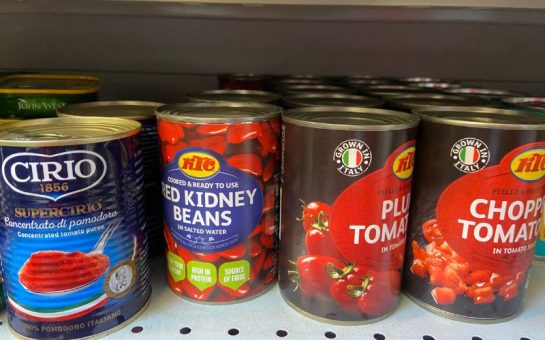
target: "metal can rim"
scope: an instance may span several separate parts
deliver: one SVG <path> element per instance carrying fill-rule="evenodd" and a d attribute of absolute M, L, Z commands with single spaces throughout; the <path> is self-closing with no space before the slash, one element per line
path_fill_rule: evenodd
<path fill-rule="evenodd" d="M 483 106 L 489 103 L 487 101 L 477 97 L 461 96 L 445 94 L 438 93 L 438 94 L 421 94 L 406 94 L 388 97 L 387 101 L 399 107 L 406 109 L 415 109 L 427 107 L 441 107 L 445 106 L 449 107 L 456 106 L 466 107 L 477 106 Z M 451 103 L 439 104 L 430 104 L 414 102 L 410 102 L 406 101 L 412 99 L 420 99 L 427 100 L 425 99 L 439 100 L 446 99 L 444 100 L 452 99 Z M 453 100 L 459 101 L 462 105 L 453 105 Z"/>
<path fill-rule="evenodd" d="M 280 99 L 279 95 L 272 92 L 253 90 L 249 90 L 239 89 L 227 90 L 220 89 L 216 90 L 209 90 L 197 92 L 193 92 L 186 95 L 189 100 L 193 102 L 211 103 L 218 102 L 231 102 L 233 101 L 238 102 L 235 97 L 233 100 L 219 100 L 209 97 L 216 95 L 231 95 L 235 96 L 239 95 L 243 96 L 245 95 L 250 96 L 261 97 L 263 98 L 251 102 L 262 103 L 271 103 L 276 101 Z"/>
<path fill-rule="evenodd" d="M 60 117 L 98 117 L 121 118 L 135 120 L 143 120 L 155 118 L 155 109 L 165 104 L 163 103 L 147 101 L 125 100 L 117 100 L 115 101 L 101 101 L 69 104 L 57 110 L 57 115 Z M 135 106 L 148 107 L 150 108 L 149 113 L 140 113 L 132 115 L 103 115 L 87 114 L 83 111 L 77 112 L 77 110 L 85 110 L 89 108 L 108 108 L 116 106 Z"/>
<path fill-rule="evenodd" d="M 545 116 L 541 116 L 528 112 L 505 109 L 499 109 L 495 108 L 474 106 L 475 107 L 442 106 L 444 107 L 430 107 L 413 110 L 414 114 L 420 116 L 423 121 L 428 121 L 441 124 L 468 127 L 509 130 L 545 130 Z M 505 120 L 498 120 L 496 122 L 486 121 L 491 119 L 490 115 L 496 115 L 496 117 L 505 117 Z M 524 118 L 518 121 L 514 118 Z M 527 123 L 534 121 L 535 123 Z M 482 114 L 478 116 L 475 115 Z"/>
<path fill-rule="evenodd" d="M 205 124 L 210 123 L 236 123 L 259 122 L 271 120 L 280 116 L 282 108 L 278 106 L 269 104 L 242 102 L 223 102 L 219 103 L 187 103 L 167 104 L 156 109 L 156 116 L 163 120 Z M 236 109 L 243 110 L 233 114 Z M 208 115 L 203 111 L 209 109 Z"/>
<path fill-rule="evenodd" d="M 98 91 L 99 87 L 99 77 L 91 75 L 54 74 L 11 74 L 0 78 L 0 93 L 7 94 L 75 94 L 73 95 L 94 93 Z M 70 80 L 83 80 L 88 81 L 94 85 L 84 88 L 72 89 L 68 87 L 64 89 L 31 89 L 33 88 L 26 89 L 2 87 L 1 84 L 5 81 L 18 78 L 31 79 L 53 79 L 57 80 L 61 79 Z"/>
<path fill-rule="evenodd" d="M 352 105 L 347 104 L 346 106 L 357 106 L 357 101 L 361 101 L 363 106 L 364 102 L 366 102 L 379 106 L 385 103 L 384 99 L 369 96 L 365 96 L 347 93 L 319 93 L 303 92 L 305 93 L 290 94 L 283 97 L 282 99 L 284 103 L 291 106 L 296 105 L 300 107 L 312 107 L 319 106 L 309 103 L 297 101 L 303 99 L 320 99 L 324 98 L 331 99 L 338 99 L 340 100 L 345 99 L 350 100 L 354 100 L 354 104 L 353 102 Z"/>
<path fill-rule="evenodd" d="M 419 117 L 411 114 L 397 111 L 371 108 L 357 107 L 319 106 L 315 107 L 296 108 L 285 111 L 282 115 L 282 120 L 289 123 L 300 126 L 331 130 L 358 131 L 375 131 L 398 130 L 416 127 L 419 122 Z M 338 119 L 343 118 L 342 114 L 351 115 L 344 117 L 353 118 L 352 124 L 318 121 L 312 121 L 311 118 L 315 119 L 322 118 L 326 113 L 330 113 L 328 118 L 327 114 L 324 118 Z M 363 124 L 353 124 L 359 122 Z M 319 116 L 322 112 L 322 117 Z"/>
<path fill-rule="evenodd" d="M 141 131 L 141 124 L 134 120 L 119 118 L 87 117 L 72 119 L 65 117 L 57 117 L 55 118 L 45 118 L 28 120 L 0 125 L 0 146 L 29 147 L 65 146 L 98 143 L 124 138 L 137 134 Z M 77 135 L 83 132 L 84 128 L 93 129 L 94 133 L 88 136 Z M 62 134 L 63 131 L 75 133 L 75 135 Z M 34 130 L 34 135 L 30 134 Z M 79 128 L 80 130 L 73 130 Z"/>
<path fill-rule="evenodd" d="M 528 97 L 524 96 L 522 97 L 516 97 L 502 98 L 499 100 L 503 103 L 515 108 L 542 112 L 545 110 L 545 106 L 543 108 L 531 105 L 536 102 L 542 103 L 545 105 L 545 97 Z"/>

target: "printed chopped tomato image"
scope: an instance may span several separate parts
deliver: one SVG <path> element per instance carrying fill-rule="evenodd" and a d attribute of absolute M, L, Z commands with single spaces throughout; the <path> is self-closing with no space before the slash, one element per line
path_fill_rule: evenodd
<path fill-rule="evenodd" d="M 31 292 L 40 293 L 56 293 L 79 288 L 88 284 L 94 281 L 103 275 L 109 267 L 109 257 L 103 254 L 87 254 L 80 252 L 68 252 L 48 250 L 49 251 L 40 251 L 32 254 L 19 271 L 19 280 L 24 287 Z"/>

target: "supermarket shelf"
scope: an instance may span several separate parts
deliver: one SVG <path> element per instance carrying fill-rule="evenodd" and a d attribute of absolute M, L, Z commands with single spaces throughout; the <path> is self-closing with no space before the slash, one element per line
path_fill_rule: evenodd
<path fill-rule="evenodd" d="M 535 263 L 532 269 L 532 275 L 525 307 L 522 313 L 513 320 L 497 324 L 469 324 L 442 318 L 422 309 L 404 297 L 398 309 L 389 317 L 376 323 L 360 326 L 341 326 L 325 324 L 302 317 L 281 300 L 277 286 L 264 295 L 248 302 L 230 305 L 212 306 L 193 303 L 176 297 L 165 284 L 162 261 L 155 260 L 152 264 L 153 270 L 153 292 L 150 305 L 142 316 L 106 339 L 200 339 L 281 339 L 276 333 L 280 330 L 287 332 L 287 339 L 338 339 L 381 339 L 380 334 L 386 339 L 462 340 L 527 339 L 535 340 L 544 338 L 542 326 L 545 315 L 545 292 L 542 288 L 542 284 L 545 280 L 545 263 Z M 16 339 L 7 328 L 5 311 L 0 317 L 3 323 L 0 327 L 0 339 Z M 238 335 L 232 336 L 227 332 L 232 329 L 238 330 Z M 183 328 L 190 333 L 186 334 L 180 333 Z M 137 327 L 141 328 L 141 332 L 135 334 Z"/>
<path fill-rule="evenodd" d="M 69 0 L 8 0 L 0 2 L 0 13 L 13 14 L 40 14 L 63 15 L 67 14 L 166 17 L 263 20 L 314 21 L 344 22 L 361 21 L 398 22 L 442 22 L 505 23 L 531 25 L 545 25 L 545 2 L 538 0 L 461 0 L 390 0 L 386 1 L 370 0 L 343 0 L 339 1 L 321 0 L 231 0 L 227 1 L 209 0 L 122 0 L 118 1 L 106 0 L 73 1 Z"/>

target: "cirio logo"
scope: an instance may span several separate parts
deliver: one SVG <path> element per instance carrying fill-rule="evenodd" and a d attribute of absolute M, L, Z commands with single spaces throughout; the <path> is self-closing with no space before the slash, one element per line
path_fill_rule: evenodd
<path fill-rule="evenodd" d="M 523 181 L 527 182 L 531 182 L 536 181 L 542 179 L 545 175 L 545 148 L 534 148 L 529 150 L 522 152 L 515 157 L 511 163 L 511 170 L 514 176 Z"/>
<path fill-rule="evenodd" d="M 57 201 L 63 198 L 89 189 L 99 184 L 106 174 L 107 166 L 105 159 L 97 153 L 90 151 L 83 150 L 63 152 L 51 155 L 30 152 L 16 153 L 6 157 L 2 164 L 2 177 L 6 184 L 14 191 L 25 195 L 44 198 Z"/>

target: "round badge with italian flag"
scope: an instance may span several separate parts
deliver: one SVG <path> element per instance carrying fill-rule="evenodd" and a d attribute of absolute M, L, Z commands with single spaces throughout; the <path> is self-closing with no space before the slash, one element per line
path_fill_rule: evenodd
<path fill-rule="evenodd" d="M 342 141 L 335 149 L 333 159 L 336 165 L 337 170 L 344 175 L 352 177 L 358 176 L 365 172 L 370 166 L 372 159 L 372 154 L 367 144 L 361 140 L 353 139 Z"/>
<path fill-rule="evenodd" d="M 485 167 L 488 163 L 490 156 L 488 146 L 482 140 L 471 137 L 467 137 L 459 140 L 451 147 L 450 155 L 456 163 L 452 164 L 459 170 L 466 173 L 470 173 L 478 171 Z"/>

